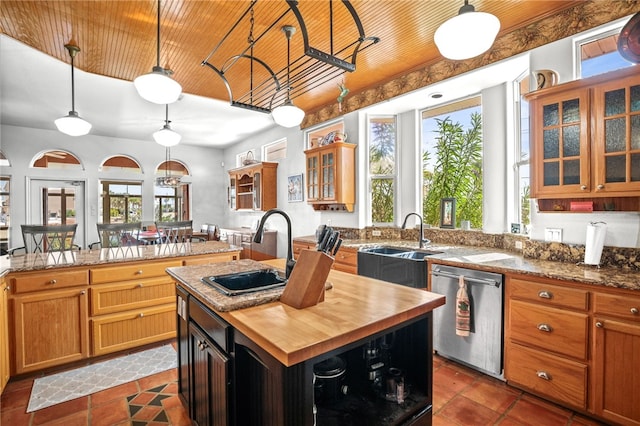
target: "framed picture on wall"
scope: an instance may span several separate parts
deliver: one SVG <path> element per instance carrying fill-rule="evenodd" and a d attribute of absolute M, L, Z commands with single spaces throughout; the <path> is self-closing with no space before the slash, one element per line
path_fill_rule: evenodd
<path fill-rule="evenodd" d="M 303 201 L 303 177 L 302 173 L 297 175 L 293 175 L 288 177 L 288 202 L 299 202 Z"/>
<path fill-rule="evenodd" d="M 442 198 L 441 203 L 440 228 L 455 228 L 455 198 Z"/>

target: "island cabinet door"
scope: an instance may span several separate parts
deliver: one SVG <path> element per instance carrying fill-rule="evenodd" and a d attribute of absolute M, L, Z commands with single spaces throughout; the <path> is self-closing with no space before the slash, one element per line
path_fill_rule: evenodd
<path fill-rule="evenodd" d="M 196 424 L 203 426 L 208 425 L 225 426 L 231 424 L 231 402 L 230 391 L 231 387 L 230 374 L 230 360 L 201 330 L 193 321 L 189 326 L 189 346 L 192 364 L 191 379 L 192 390 L 191 415 Z"/>

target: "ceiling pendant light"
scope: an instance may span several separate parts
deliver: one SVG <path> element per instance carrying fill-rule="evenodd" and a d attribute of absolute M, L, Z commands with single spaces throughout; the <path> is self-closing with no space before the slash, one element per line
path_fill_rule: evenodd
<path fill-rule="evenodd" d="M 161 145 L 166 147 L 173 146 L 177 145 L 181 139 L 181 135 L 171 129 L 170 124 L 168 117 L 168 105 L 166 105 L 166 116 L 165 123 L 163 128 L 153 133 L 153 137 L 156 142 Z"/>
<path fill-rule="evenodd" d="M 166 154 L 164 166 L 165 166 L 165 175 L 160 177 L 156 177 L 156 185 L 164 187 L 176 188 L 182 184 L 181 177 L 176 175 L 172 175 L 169 170 L 169 166 L 171 162 L 170 153 L 170 147 L 166 145 Z"/>
<path fill-rule="evenodd" d="M 74 58 L 77 53 L 80 52 L 80 48 L 71 42 L 64 46 L 68 51 L 71 58 L 71 76 L 72 108 L 68 115 L 55 120 L 55 124 L 58 130 L 61 132 L 71 136 L 79 136 L 88 134 L 92 126 L 89 122 L 81 118 L 75 110 L 75 97 L 74 74 Z"/>
<path fill-rule="evenodd" d="M 498 18 L 491 14 L 483 12 L 475 12 L 475 8 L 465 0 L 464 4 L 459 10 L 459 14 L 443 23 L 436 31 L 434 35 L 434 40 L 441 54 L 448 59 L 457 60 L 468 59 L 480 55 L 489 49 L 493 44 L 500 29 L 500 22 Z"/>
<path fill-rule="evenodd" d="M 140 96 L 147 101 L 158 104 L 169 104 L 175 102 L 179 97 L 182 91 L 181 85 L 170 77 L 173 72 L 160 66 L 160 0 L 158 0 L 157 21 L 157 62 L 150 73 L 139 76 L 133 82 Z"/>
<path fill-rule="evenodd" d="M 291 86 L 290 85 L 290 40 L 296 29 L 292 26 L 283 26 L 282 30 L 285 34 L 287 38 L 287 96 L 285 102 L 272 110 L 271 113 L 274 120 L 278 125 L 289 128 L 299 126 L 304 118 L 305 114 L 303 110 L 294 105 L 290 97 Z"/>

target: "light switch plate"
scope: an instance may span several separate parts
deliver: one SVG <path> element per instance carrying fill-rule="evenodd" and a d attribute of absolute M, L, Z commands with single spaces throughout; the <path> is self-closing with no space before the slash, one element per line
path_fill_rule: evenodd
<path fill-rule="evenodd" d="M 562 228 L 545 228 L 545 241 L 548 242 L 562 242 Z"/>
<path fill-rule="evenodd" d="M 372 230 L 372 236 L 381 236 L 381 231 L 379 230 Z"/>

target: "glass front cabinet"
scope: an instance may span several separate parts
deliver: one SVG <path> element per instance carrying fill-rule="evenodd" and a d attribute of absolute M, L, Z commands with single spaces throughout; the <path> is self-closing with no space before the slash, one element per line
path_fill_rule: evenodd
<path fill-rule="evenodd" d="M 531 120 L 531 130 L 532 198 L 541 199 L 594 199 L 594 211 L 598 204 L 615 204 L 616 200 L 599 203 L 605 197 L 618 197 L 617 206 L 632 206 L 624 198 L 640 196 L 640 77 L 634 67 L 532 92 L 526 98 L 530 102 Z"/>
<path fill-rule="evenodd" d="M 270 162 L 261 162 L 230 170 L 229 171 L 229 189 L 228 200 L 230 209 L 235 210 L 250 210 L 265 211 L 277 207 L 277 169 L 278 163 Z"/>

